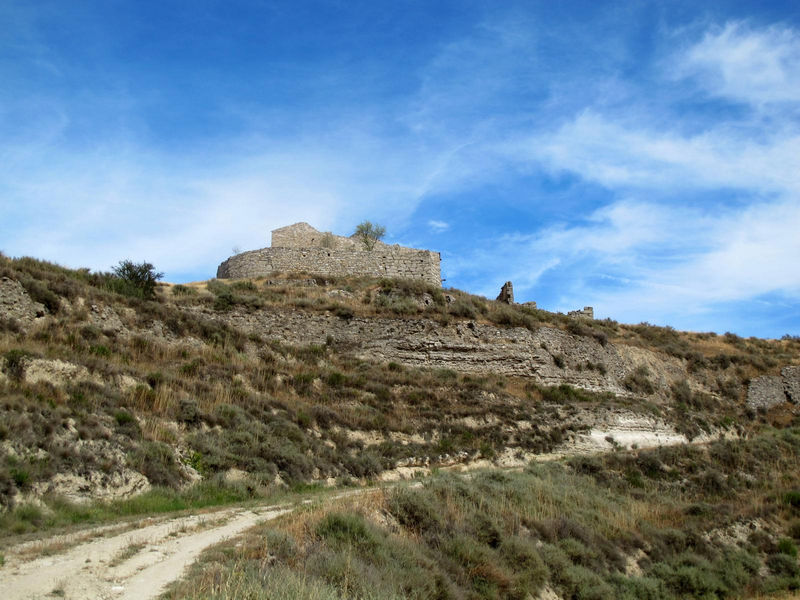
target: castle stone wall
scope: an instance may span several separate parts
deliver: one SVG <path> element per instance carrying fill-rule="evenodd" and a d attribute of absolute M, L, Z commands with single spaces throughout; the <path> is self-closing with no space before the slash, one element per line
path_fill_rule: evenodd
<path fill-rule="evenodd" d="M 298 248 L 323 247 L 327 244 L 330 249 L 356 249 L 361 248 L 360 242 L 352 238 L 335 235 L 329 232 L 320 232 L 307 223 L 302 222 L 272 230 L 271 235 L 271 247 Z"/>
<path fill-rule="evenodd" d="M 580 310 L 568 311 L 568 316 L 579 318 L 594 319 L 593 307 L 587 306 Z"/>
<path fill-rule="evenodd" d="M 231 257 L 220 265 L 217 272 L 217 279 L 262 277 L 274 272 L 297 272 L 304 271 L 308 273 L 335 276 L 363 276 L 418 279 L 437 287 L 441 286 L 440 257 L 438 253 L 426 250 L 419 250 L 382 244 L 371 251 L 314 247 L 273 247 L 241 253 Z"/>
<path fill-rule="evenodd" d="M 754 409 L 762 408 L 768 409 L 788 401 L 796 404 L 800 402 L 800 366 L 786 366 L 781 371 L 781 376 L 763 376 L 753 379 L 750 383 L 748 391 L 747 404 Z"/>

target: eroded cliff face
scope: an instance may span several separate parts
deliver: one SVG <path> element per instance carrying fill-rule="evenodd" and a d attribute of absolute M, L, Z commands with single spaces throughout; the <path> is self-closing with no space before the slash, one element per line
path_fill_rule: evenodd
<path fill-rule="evenodd" d="M 270 453 L 258 477 L 290 477 L 329 482 L 340 476 L 380 471 L 382 479 L 409 476 L 434 468 L 491 463 L 505 467 L 570 454 L 706 440 L 719 435 L 743 435 L 769 411 L 797 412 L 800 378 L 797 354 L 772 352 L 773 361 L 758 368 L 744 362 L 748 348 L 735 349 L 728 341 L 705 338 L 701 360 L 675 357 L 664 343 L 646 349 L 626 342 L 645 343 L 626 326 L 616 328 L 618 343 L 609 342 L 601 329 L 569 327 L 570 321 L 553 319 L 554 326 L 511 327 L 491 324 L 483 312 L 479 321 L 424 309 L 434 301 L 427 292 L 411 298 L 421 310 L 408 318 L 377 312 L 364 295 L 337 289 L 318 289 L 316 280 L 262 283 L 265 288 L 286 286 L 291 295 L 264 293 L 261 304 L 219 304 L 209 291 L 163 293 L 158 303 L 126 302 L 88 288 L 60 299 L 57 312 L 35 301 L 17 280 L 0 277 L 0 389 L 7 399 L 1 421 L 12 425 L 0 448 L 11 462 L 34 465 L 46 457 L 54 466 L 51 473 L 31 470 L 37 480 L 21 486 L 19 496 L 52 492 L 76 498 L 125 496 L 140 490 L 148 478 L 160 486 L 163 472 L 149 472 L 155 450 L 168 457 L 170 480 L 182 485 L 201 476 L 195 465 L 213 464 L 219 473 L 252 468 L 253 447 L 239 448 L 220 423 L 237 432 L 256 423 L 258 436 L 272 435 L 268 425 L 277 419 L 297 436 L 284 468 L 273 465 Z M 286 434 L 276 432 L 274 443 L 263 448 L 286 450 Z M 388 448 L 394 453 L 378 461 L 376 453 Z M 52 403 L 28 402 L 40 396 L 51 398 Z M 248 415 L 237 422 L 230 415 Z"/>
<path fill-rule="evenodd" d="M 602 344 L 594 338 L 578 336 L 554 328 L 542 327 L 534 331 L 523 328 L 505 328 L 473 322 L 456 322 L 444 325 L 430 319 L 360 318 L 343 319 L 333 315 L 300 313 L 290 309 L 249 311 L 235 310 L 224 314 L 199 308 L 206 318 L 222 320 L 244 331 L 291 344 L 334 344 L 340 349 L 365 360 L 392 361 L 409 366 L 449 369 L 462 373 L 497 374 L 530 378 L 543 385 L 567 384 L 587 390 L 612 393 L 621 396 L 635 395 L 625 381 L 645 366 L 656 397 L 667 397 L 671 384 L 688 379 L 691 389 L 712 393 L 704 381 L 689 377 L 682 360 L 633 346 L 618 346 L 612 343 Z"/>

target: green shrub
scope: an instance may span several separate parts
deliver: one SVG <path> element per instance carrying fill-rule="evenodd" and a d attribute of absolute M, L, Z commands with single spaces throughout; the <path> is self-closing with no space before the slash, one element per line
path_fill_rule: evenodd
<path fill-rule="evenodd" d="M 12 317 L 4 317 L 0 316 L 0 331 L 4 331 L 17 334 L 23 331 L 22 327 L 19 321 Z"/>
<path fill-rule="evenodd" d="M 108 358 L 111 354 L 111 350 L 107 346 L 103 345 L 94 345 L 89 347 L 89 352 L 99 357 Z"/>
<path fill-rule="evenodd" d="M 670 600 L 671 596 L 667 592 L 659 580 L 651 577 L 626 577 L 618 573 L 611 575 L 610 580 L 611 584 L 615 586 L 615 598 L 618 600 Z"/>
<path fill-rule="evenodd" d="M 390 496 L 388 503 L 389 510 L 402 525 L 412 531 L 419 533 L 439 530 L 442 525 L 441 517 L 430 497 L 430 493 L 424 490 L 398 489 Z"/>
<path fill-rule="evenodd" d="M 379 294 L 375 301 L 375 305 L 388 311 L 398 315 L 412 315 L 420 312 L 420 307 L 412 298 L 389 295 Z"/>
<path fill-rule="evenodd" d="M 249 292 L 254 293 L 258 291 L 257 287 L 252 281 L 248 280 L 242 280 L 233 282 L 230 287 L 234 290 L 238 291 Z"/>
<path fill-rule="evenodd" d="M 183 481 L 180 470 L 171 447 L 161 442 L 145 441 L 135 450 L 130 459 L 131 467 L 145 475 L 152 485 L 170 488 L 178 488 Z"/>
<path fill-rule="evenodd" d="M 16 486 L 21 489 L 26 487 L 30 480 L 30 473 L 27 469 L 20 467 L 11 467 L 10 472 L 11 476 Z"/>
<path fill-rule="evenodd" d="M 131 413 L 126 410 L 117 410 L 114 414 L 114 418 L 118 426 L 124 426 L 128 424 L 136 421 L 135 417 Z"/>
<path fill-rule="evenodd" d="M 332 312 L 336 316 L 344 320 L 348 321 L 354 318 L 355 314 L 352 309 L 348 307 L 340 305 L 336 305 Z"/>
<path fill-rule="evenodd" d="M 677 403 L 683 403 L 681 404 L 691 405 L 692 401 L 692 392 L 686 379 L 684 379 L 671 385 L 671 389 L 673 397 Z"/>
<path fill-rule="evenodd" d="M 181 284 L 179 284 L 172 287 L 172 291 L 173 295 L 180 296 L 193 296 L 198 294 L 197 290 Z"/>
<path fill-rule="evenodd" d="M 784 493 L 784 501 L 788 504 L 794 508 L 800 508 L 800 491 L 795 490 Z"/>
<path fill-rule="evenodd" d="M 547 567 L 537 551 L 532 539 L 517 536 L 513 536 L 505 539 L 500 549 L 501 555 L 514 574 L 515 578 L 513 583 L 511 596 L 515 598 L 524 598 L 528 595 L 534 596 L 548 579 L 549 572 Z"/>
<path fill-rule="evenodd" d="M 157 281 L 163 278 L 163 273 L 155 271 L 154 267 L 150 262 L 135 263 L 127 259 L 119 262 L 117 266 L 112 267 L 113 276 L 108 279 L 107 286 L 111 291 L 127 296 L 144 299 L 154 299 Z"/>
<path fill-rule="evenodd" d="M 20 381 L 24 378 L 26 361 L 29 357 L 33 356 L 29 352 L 19 349 L 12 349 L 5 353 L 5 363 L 4 370 L 11 379 L 16 381 Z"/>
<path fill-rule="evenodd" d="M 727 596 L 731 590 L 721 576 L 720 571 L 713 566 L 706 558 L 687 551 L 666 562 L 655 564 L 649 573 L 661 579 L 672 592 L 679 597 L 706 598 L 717 598 Z"/>
<path fill-rule="evenodd" d="M 33 504 L 26 503 L 19 506 L 14 509 L 13 514 L 16 519 L 33 527 L 38 528 L 44 524 L 45 514 L 40 506 Z M 25 526 L 20 532 L 28 530 Z"/>
<path fill-rule="evenodd" d="M 796 540 L 800 540 L 800 519 L 794 519 L 789 525 L 787 532 L 790 536 Z"/>
<path fill-rule="evenodd" d="M 776 553 L 768 556 L 766 560 L 766 565 L 774 575 L 783 576 L 796 577 L 800 576 L 800 567 L 796 558 L 787 554 L 781 553 Z"/>
<path fill-rule="evenodd" d="M 615 590 L 608 583 L 604 581 L 600 574 L 590 569 L 580 565 L 571 565 L 566 570 L 560 587 L 566 592 L 566 597 L 578 600 L 616 600 Z"/>
<path fill-rule="evenodd" d="M 49 289 L 47 283 L 31 278 L 23 278 L 20 282 L 34 301 L 43 304 L 50 314 L 54 314 L 58 312 L 61 304 L 59 296 Z"/>
<path fill-rule="evenodd" d="M 449 306 L 448 310 L 449 314 L 459 317 L 462 317 L 470 319 L 475 319 L 479 316 L 479 311 L 471 301 L 463 298 L 459 298 Z"/>
<path fill-rule="evenodd" d="M 503 304 L 495 304 L 493 308 L 488 314 L 488 318 L 493 322 L 500 325 L 505 325 L 513 327 L 522 327 L 534 331 L 538 328 L 537 320 L 530 315 L 516 307 Z"/>
<path fill-rule="evenodd" d="M 347 382 L 347 377 L 343 374 L 337 371 L 331 371 L 325 379 L 326 383 L 331 387 L 340 387 L 344 386 Z"/>
<path fill-rule="evenodd" d="M 779 540 L 777 547 L 778 552 L 792 557 L 797 557 L 798 553 L 797 547 L 795 543 L 792 539 L 787 538 L 783 538 Z"/>
<path fill-rule="evenodd" d="M 622 382 L 623 386 L 630 391 L 635 393 L 649 395 L 655 393 L 655 387 L 649 378 L 650 373 L 648 367 L 644 365 L 641 365 L 625 377 Z"/>
<path fill-rule="evenodd" d="M 315 530 L 316 534 L 330 543 L 336 545 L 345 545 L 355 549 L 364 554 L 372 552 L 378 547 L 377 533 L 366 522 L 362 516 L 352 513 L 329 513 L 319 522 Z"/>

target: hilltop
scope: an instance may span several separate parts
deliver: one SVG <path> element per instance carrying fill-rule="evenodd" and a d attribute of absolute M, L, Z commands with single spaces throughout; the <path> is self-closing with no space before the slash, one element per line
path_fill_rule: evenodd
<path fill-rule="evenodd" d="M 797 425 L 799 339 L 765 340 L 569 316 L 491 300 L 419 281 L 277 273 L 253 279 L 157 285 L 153 298 L 138 297 L 111 275 L 66 269 L 42 260 L 0 258 L 0 396 L 0 498 L 4 535 L 18 535 L 97 516 L 77 507 L 93 502 L 129 502 L 103 505 L 108 515 L 148 509 L 132 500 L 156 496 L 172 508 L 230 502 L 266 496 L 277 491 L 396 481 L 447 470 L 457 472 L 489 467 L 522 469 L 528 464 L 572 456 L 571 472 L 617 489 L 667 485 L 657 494 L 691 494 L 700 503 L 712 484 L 736 494 L 753 494 L 770 471 L 764 459 L 785 469 L 794 459 L 792 437 L 772 459 L 758 454 L 762 437 Z M 384 509 L 413 533 L 415 524 L 403 521 L 403 510 L 451 510 L 431 507 L 454 491 L 434 477 L 430 494 L 401 507 L 389 498 Z M 707 444 L 712 457 L 734 452 L 743 460 L 724 464 L 681 450 L 664 455 L 663 447 Z M 790 469 L 768 487 L 770 494 L 787 494 L 798 481 Z M 481 484 L 502 495 L 502 486 L 532 485 L 525 475 L 508 475 L 513 479 Z M 775 540 L 790 523 L 782 516 L 766 527 Z M 538 532 L 544 543 L 555 543 L 559 535 Z M 353 524 L 377 540 L 371 524 Z"/>
<path fill-rule="evenodd" d="M 434 466 L 475 463 L 522 464 L 533 456 L 746 435 L 765 422 L 786 423 L 794 419 L 795 404 L 777 401 L 769 408 L 748 402 L 748 384 L 800 363 L 800 342 L 678 332 L 668 328 L 572 318 L 404 280 L 326 279 L 297 275 L 247 280 L 159 286 L 152 301 L 111 292 L 107 277 L 65 269 L 34 259 L 3 260 L 0 289 L 4 310 L 0 347 L 4 403 L 2 501 L 8 507 L 23 497 L 57 491 L 75 498 L 123 496 L 156 485 L 179 487 L 201 478 L 239 471 L 263 484 L 399 477 Z"/>

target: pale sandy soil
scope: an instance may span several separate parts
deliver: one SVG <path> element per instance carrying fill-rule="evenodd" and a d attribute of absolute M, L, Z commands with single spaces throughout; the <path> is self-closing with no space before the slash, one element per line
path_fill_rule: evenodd
<path fill-rule="evenodd" d="M 102 599 L 141 599 L 156 598 L 170 582 L 177 580 L 202 551 L 210 546 L 240 533 L 261 521 L 270 520 L 292 510 L 285 506 L 263 506 L 265 507 L 227 509 L 205 514 L 174 518 L 107 537 L 102 537 L 78 544 L 61 553 L 37 558 L 30 558 L 32 548 L 27 544 L 5 551 L 5 564 L 0 570 L 0 588 L 3 600 L 16 600 L 60 597 L 75 600 Z"/>

